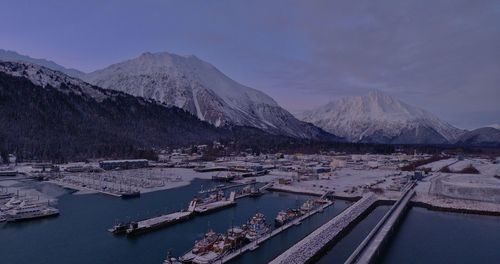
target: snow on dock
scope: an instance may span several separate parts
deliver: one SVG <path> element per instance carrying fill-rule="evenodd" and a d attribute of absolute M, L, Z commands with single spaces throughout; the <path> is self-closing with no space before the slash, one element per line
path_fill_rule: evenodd
<path fill-rule="evenodd" d="M 178 211 L 180 212 L 176 212 L 169 214 L 164 215 L 160 215 L 160 216 L 139 221 L 137 223 L 138 228 L 148 228 L 154 226 L 180 221 L 180 220 L 185 219 L 192 214 L 192 212 L 186 211 Z"/>
<path fill-rule="evenodd" d="M 286 251 L 270 262 L 270 263 L 275 264 L 281 263 L 291 264 L 295 263 L 300 264 L 305 263 L 318 254 L 327 244 L 340 236 L 343 230 L 347 228 L 361 216 L 378 201 L 377 197 L 372 192 L 364 196 L 358 201 L 328 222 L 297 243 Z"/>
<path fill-rule="evenodd" d="M 224 208 L 225 207 L 231 206 L 237 204 L 233 201 L 235 200 L 230 200 L 226 201 L 219 201 L 208 204 L 198 206 L 193 210 L 197 213 L 208 213 L 208 212 Z"/>
<path fill-rule="evenodd" d="M 273 191 L 277 191 L 302 194 L 317 196 L 321 196 L 325 194 L 325 191 L 309 189 L 303 186 L 296 186 L 281 184 L 275 184 L 270 187 L 267 189 Z"/>

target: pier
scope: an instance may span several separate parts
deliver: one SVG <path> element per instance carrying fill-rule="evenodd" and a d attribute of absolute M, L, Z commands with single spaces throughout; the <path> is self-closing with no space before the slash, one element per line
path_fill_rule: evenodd
<path fill-rule="evenodd" d="M 251 182 L 243 183 L 234 182 L 235 184 L 223 186 L 224 187 L 215 187 L 211 189 L 203 190 L 201 190 L 198 192 L 199 194 L 216 192 L 217 191 L 229 189 L 245 186 L 255 184 L 255 182 Z M 231 183 L 233 183 L 232 181 Z"/>
<path fill-rule="evenodd" d="M 328 201 L 328 202 L 311 211 L 300 217 L 280 227 L 273 230 L 267 234 L 264 235 L 260 238 L 250 243 L 235 251 L 223 256 L 213 263 L 225 263 L 230 261 L 250 250 L 251 251 L 256 249 L 262 243 L 268 240 L 282 232 L 296 225 L 299 225 L 302 221 L 322 211 L 335 203 L 332 201 Z"/>
<path fill-rule="evenodd" d="M 403 214 L 415 192 L 415 183 L 411 183 L 406 189 L 403 194 L 379 222 L 347 260 L 344 264 L 352 264 L 356 263 L 361 264 L 368 264 L 373 262 L 377 256 L 385 242 Z"/>
<path fill-rule="evenodd" d="M 129 227 L 126 232 L 127 235 L 136 235 L 144 233 L 164 227 L 186 220 L 197 214 L 206 214 L 215 211 L 220 210 L 227 207 L 236 205 L 235 198 L 235 192 L 231 192 L 228 200 L 224 200 L 213 202 L 208 204 L 204 204 L 198 205 L 196 201 L 191 201 L 187 210 L 180 211 L 151 218 L 150 218 L 135 222 L 131 222 Z"/>
<path fill-rule="evenodd" d="M 372 192 L 364 196 L 358 201 L 346 209 L 341 213 L 317 229 L 283 253 L 269 263 L 276 264 L 293 264 L 291 263 L 301 264 L 309 262 L 320 253 L 322 249 L 332 241 L 334 241 L 342 236 L 345 231 L 355 223 L 378 201 L 377 197 Z"/>

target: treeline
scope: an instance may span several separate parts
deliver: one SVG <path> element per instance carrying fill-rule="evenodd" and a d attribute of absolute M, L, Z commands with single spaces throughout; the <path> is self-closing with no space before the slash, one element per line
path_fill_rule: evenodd
<path fill-rule="evenodd" d="M 42 88 L 34 85 L 26 79 L 0 73 L 0 153 L 14 153 L 20 160 L 31 159 L 59 162 L 82 159 L 106 157 L 132 157 L 137 156 L 138 151 L 199 143 L 206 143 L 227 137 L 229 132 L 218 129 L 178 108 L 169 108 L 118 92 L 102 102 L 98 102 L 92 98 L 72 93 L 64 93 L 50 87 Z"/>
<path fill-rule="evenodd" d="M 50 87 L 42 88 L 23 78 L 0 73 L 0 153 L 4 161 L 10 152 L 15 154 L 19 160 L 34 160 L 60 162 L 98 158 L 144 158 L 155 159 L 155 151 L 161 149 L 187 146 L 195 144 L 209 144 L 214 141 L 222 142 L 228 148 L 223 150 L 215 149 L 206 156 L 225 155 L 232 152 L 249 151 L 256 154 L 263 153 L 303 153 L 308 154 L 332 151 L 351 153 L 364 153 L 387 154 L 402 151 L 410 154 L 416 151 L 420 153 L 440 153 L 444 151 L 459 153 L 486 153 L 497 156 L 499 150 L 485 149 L 474 149 L 449 146 L 395 145 L 322 141 L 301 139 L 269 134 L 255 128 L 247 127 L 237 127 L 217 128 L 198 119 L 186 111 L 174 107 L 170 108 L 119 92 L 109 91 L 110 97 L 100 102 L 86 95 L 79 95 L 61 90 L 72 91 L 72 89 L 54 89 Z"/>

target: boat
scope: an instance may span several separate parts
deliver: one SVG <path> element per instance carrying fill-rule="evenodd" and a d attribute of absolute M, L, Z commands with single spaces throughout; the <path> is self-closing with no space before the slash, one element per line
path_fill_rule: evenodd
<path fill-rule="evenodd" d="M 18 206 L 5 212 L 4 217 L 7 222 L 14 222 L 33 219 L 54 216 L 60 214 L 58 209 L 39 204 L 29 204 L 24 201 Z"/>
<path fill-rule="evenodd" d="M 167 256 L 163 263 L 164 264 L 180 264 L 181 262 L 175 258 L 173 257 L 172 256 L 170 251 L 168 251 Z"/>
<path fill-rule="evenodd" d="M 130 224 L 122 223 L 116 223 L 112 228 L 108 229 L 108 231 L 114 234 L 125 234 L 127 230 L 128 229 Z"/>
<path fill-rule="evenodd" d="M 300 211 L 304 214 L 309 212 L 313 210 L 315 206 L 315 204 L 314 200 L 308 200 L 300 207 Z"/>
<path fill-rule="evenodd" d="M 228 182 L 233 181 L 236 177 L 236 175 L 231 173 L 229 174 L 222 175 L 219 173 L 216 175 L 212 176 L 212 180 L 215 181 Z"/>
<path fill-rule="evenodd" d="M 319 199 L 315 199 L 314 202 L 316 204 L 326 204 L 330 201 L 328 199 L 318 198 Z"/>
<path fill-rule="evenodd" d="M 265 216 L 262 213 L 258 212 L 248 221 L 246 225 L 248 229 L 245 237 L 250 241 L 254 241 L 256 240 L 265 234 L 269 232 L 269 228 L 266 224 Z"/>
<path fill-rule="evenodd" d="M 201 240 L 197 241 L 195 241 L 194 247 L 187 253 L 183 255 L 180 259 L 183 262 L 191 262 L 197 257 L 205 254 L 211 251 L 212 249 L 214 244 L 219 240 L 220 236 L 221 235 L 214 232 L 214 231 L 210 229 L 204 236 Z"/>
<path fill-rule="evenodd" d="M 284 210 L 279 212 L 276 217 L 275 220 L 275 226 L 278 227 L 282 226 L 296 218 L 302 215 L 302 213 L 300 210 L 296 209 L 287 209 L 289 210 Z"/>
<path fill-rule="evenodd" d="M 253 197 L 257 197 L 263 195 L 263 194 L 260 190 L 253 187 L 249 185 L 247 186 L 246 186 L 237 194 L 238 198 L 240 198 L 248 196 Z"/>
<path fill-rule="evenodd" d="M 198 192 L 199 194 L 215 192 L 219 191 L 222 188 L 226 186 L 224 184 L 220 184 L 212 188 L 204 190 L 202 184 L 202 189 Z"/>

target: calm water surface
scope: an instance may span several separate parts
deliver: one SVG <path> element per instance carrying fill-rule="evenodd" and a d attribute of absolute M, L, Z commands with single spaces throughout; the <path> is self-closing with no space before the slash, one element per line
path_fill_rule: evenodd
<path fill-rule="evenodd" d="M 500 217 L 496 216 L 469 215 L 465 214 L 432 211 L 422 208 L 413 207 L 409 212 L 378 263 L 407 263 L 451 263 L 458 264 L 490 263 L 500 263 Z"/>
<path fill-rule="evenodd" d="M 389 209 L 391 207 L 383 205 L 376 208 L 367 216 L 360 222 L 344 237 L 338 242 L 323 256 L 319 260 L 317 264 L 344 263 L 361 242 L 375 226 L 377 223 Z"/>
<path fill-rule="evenodd" d="M 61 213 L 58 217 L 14 224 L 0 224 L 0 237 L 2 242 L 0 248 L 0 264 L 53 264 L 57 263 L 92 264 L 104 263 L 111 264 L 162 263 L 169 249 L 177 257 L 190 249 L 196 239 L 200 239 L 210 227 L 218 232 L 225 232 L 233 223 L 238 226 L 258 211 L 265 214 L 269 223 L 272 223 L 277 212 L 283 209 L 300 206 L 309 196 L 279 193 L 270 193 L 258 198 L 246 198 L 238 200 L 237 206 L 203 216 L 196 217 L 188 221 L 130 239 L 124 236 L 115 236 L 106 231 L 117 220 L 125 220 L 138 219 L 156 215 L 162 212 L 170 212 L 185 208 L 202 184 L 211 185 L 205 180 L 195 180 L 189 186 L 141 195 L 140 199 L 123 200 L 99 194 L 85 195 L 76 195 L 66 194 L 59 197 L 58 207 Z M 323 212 L 305 221 L 302 225 L 291 228 L 263 244 L 256 250 L 248 253 L 235 260 L 234 263 L 265 263 L 283 251 L 322 224 L 349 206 L 347 202 L 339 201 Z M 50 185 L 47 189 L 60 187 Z"/>

